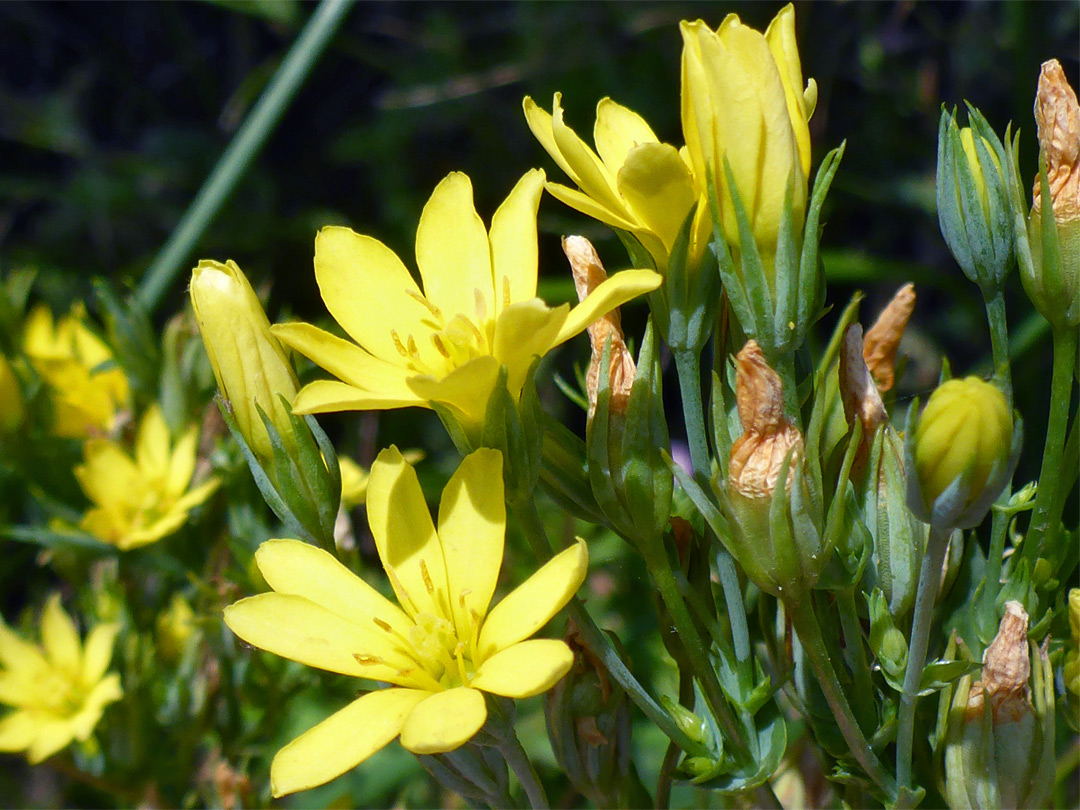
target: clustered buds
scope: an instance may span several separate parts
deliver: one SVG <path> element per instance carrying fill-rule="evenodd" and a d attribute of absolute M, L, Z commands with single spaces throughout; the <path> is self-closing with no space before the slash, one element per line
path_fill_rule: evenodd
<path fill-rule="evenodd" d="M 907 434 L 908 506 L 923 521 L 940 527 L 971 528 L 978 524 L 1011 476 L 1020 451 L 1021 427 L 1018 414 L 1012 413 L 1002 392 L 993 384 L 972 376 L 947 381 L 935 390 L 915 426 L 914 406 L 910 414 Z"/>

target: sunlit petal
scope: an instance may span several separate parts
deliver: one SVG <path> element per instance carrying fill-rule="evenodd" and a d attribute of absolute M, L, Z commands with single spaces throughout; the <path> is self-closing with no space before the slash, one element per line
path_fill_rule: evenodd
<path fill-rule="evenodd" d="M 41 636 L 43 648 L 52 665 L 76 677 L 82 670 L 82 644 L 77 630 L 71 618 L 63 609 L 60 602 L 60 594 L 52 594 L 47 602 L 42 615 L 41 624 Z"/>
<path fill-rule="evenodd" d="M 357 345 L 307 323 L 296 322 L 274 325 L 270 330 L 282 343 L 303 355 L 347 384 L 370 391 L 407 396 L 406 378 L 412 373 L 403 362 L 390 362 L 380 359 Z"/>
<path fill-rule="evenodd" d="M 507 308 L 496 324 L 494 355 L 507 369 L 507 387 L 513 396 L 517 396 L 522 387 L 529 367 L 536 356 L 544 356 L 558 341 L 558 337 L 570 311 L 567 303 L 551 309 L 541 299 L 535 298 L 528 301 L 516 303 Z"/>
<path fill-rule="evenodd" d="M 428 407 L 427 399 L 415 393 L 404 393 L 399 395 L 368 391 L 337 381 L 320 380 L 308 384 L 298 393 L 293 405 L 294 412 L 298 414 L 310 414 L 348 410 L 379 410 L 413 406 Z"/>
<path fill-rule="evenodd" d="M 485 723 L 487 716 L 485 701 L 481 692 L 467 687 L 461 687 L 435 693 L 417 705 L 408 716 L 401 730 L 401 745 L 415 754 L 430 754 L 443 753 L 457 749 L 473 737 Z"/>
<path fill-rule="evenodd" d="M 573 653 L 564 641 L 551 639 L 531 639 L 513 645 L 500 651 L 484 661 L 470 685 L 476 689 L 511 698 L 528 698 L 548 690 L 569 671 L 573 663 Z"/>
<path fill-rule="evenodd" d="M 599 155 L 605 164 L 613 173 L 617 173 L 632 149 L 639 145 L 649 143 L 658 143 L 658 139 L 651 128 L 640 115 L 608 98 L 604 98 L 598 103 L 594 128 L 594 139 Z"/>
<path fill-rule="evenodd" d="M 618 175 L 619 190 L 640 222 L 661 238 L 667 251 L 671 249 L 696 200 L 692 176 L 676 149 L 668 144 L 644 144 L 631 150 Z"/>
<path fill-rule="evenodd" d="M 490 355 L 481 355 L 460 366 L 440 380 L 427 375 L 419 375 L 409 379 L 408 384 L 414 394 L 422 400 L 442 403 L 456 409 L 467 423 L 482 424 L 489 398 L 497 380 L 500 364 L 496 358 Z"/>
<path fill-rule="evenodd" d="M 541 195 L 544 188 L 545 175 L 542 170 L 532 170 L 523 176 L 493 216 L 490 237 L 494 277 L 494 315 L 498 315 L 506 307 L 515 302 L 528 300 L 536 296 L 537 266 L 537 213 Z"/>
<path fill-rule="evenodd" d="M 613 309 L 643 294 L 658 288 L 663 278 L 652 270 L 633 269 L 619 272 L 611 276 L 594 289 L 585 300 L 571 310 L 558 335 L 555 340 L 555 346 L 581 332 L 596 320 Z"/>

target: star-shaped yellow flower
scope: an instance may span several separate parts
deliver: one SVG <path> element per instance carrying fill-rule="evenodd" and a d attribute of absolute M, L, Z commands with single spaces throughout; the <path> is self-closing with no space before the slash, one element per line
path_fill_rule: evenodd
<path fill-rule="evenodd" d="M 588 551 L 582 540 L 559 554 L 489 611 L 502 562 L 506 519 L 502 480 L 502 456 L 497 450 L 481 449 L 468 456 L 448 483 L 441 499 L 436 530 L 413 469 L 393 447 L 383 451 L 373 464 L 367 498 L 369 521 L 375 543 L 399 605 L 389 601 L 325 551 L 293 539 L 265 541 L 255 556 L 259 569 L 274 591 L 245 599 L 225 609 L 225 623 L 241 638 L 259 648 L 325 670 L 390 683 L 394 687 L 368 692 L 289 744 L 276 754 L 270 772 L 275 797 L 320 785 L 354 767 L 400 735 L 402 746 L 417 754 L 444 753 L 462 746 L 478 732 L 488 718 L 483 692 L 514 698 L 530 697 L 551 688 L 569 670 L 574 656 L 563 640 L 530 639 L 575 593 L 587 575 Z"/>
<path fill-rule="evenodd" d="M 190 510 L 208 498 L 220 483 L 218 479 L 212 479 L 188 491 L 196 464 L 197 428 L 192 425 L 172 447 L 167 426 L 158 407 L 154 405 L 146 412 L 139 429 L 133 458 L 120 442 L 102 438 L 90 438 L 84 445 L 85 462 L 74 470 L 77 479 L 94 506 L 87 511 L 80 524 L 81 528 L 102 540 L 125 550 L 155 542 L 175 532 L 187 519 Z"/>
<path fill-rule="evenodd" d="M 535 169 L 523 176 L 494 215 L 489 233 L 474 208 L 471 182 L 465 174 L 453 172 L 438 184 L 422 213 L 416 236 L 416 258 L 423 285 L 423 292 L 399 258 L 380 241 L 342 227 L 324 227 L 315 239 L 315 274 L 328 311 L 356 344 L 302 322 L 274 326 L 276 337 L 338 377 L 340 381 L 315 381 L 300 391 L 293 405 L 297 413 L 396 408 L 439 403 L 450 407 L 466 426 L 480 424 L 502 365 L 508 370 L 507 386 L 515 397 L 519 394 L 532 360 L 585 329 L 596 318 L 660 284 L 660 276 L 648 270 L 629 270 L 614 275 L 578 306 L 549 307 L 536 296 L 537 274 L 536 214 L 544 182 L 544 173 Z"/>
<path fill-rule="evenodd" d="M 72 620 L 60 605 L 60 594 L 54 594 L 47 602 L 41 621 L 41 645 L 24 640 L 0 620 L 0 702 L 16 709 L 0 719 L 0 752 L 24 752 L 32 765 L 38 763 L 64 748 L 74 740 L 86 741 L 101 718 L 105 707 L 122 696 L 119 674 L 107 672 L 119 624 L 100 624 L 91 629 L 84 646 Z"/>

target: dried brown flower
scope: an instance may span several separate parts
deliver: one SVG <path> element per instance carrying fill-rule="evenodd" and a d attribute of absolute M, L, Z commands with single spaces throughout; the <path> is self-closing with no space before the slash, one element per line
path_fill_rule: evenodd
<path fill-rule="evenodd" d="M 1031 671 L 1027 634 L 1029 618 L 1019 601 L 1008 601 L 1005 606 L 1006 611 L 1000 623 L 998 633 L 984 653 L 982 679 L 971 686 L 966 712 L 969 718 L 983 711 L 984 702 L 989 699 L 996 723 L 1014 722 L 1033 711 L 1029 682 Z"/>
<path fill-rule="evenodd" d="M 879 390 L 864 358 L 864 344 L 861 325 L 853 324 L 845 331 L 839 355 L 839 390 L 846 418 L 849 424 L 853 424 L 856 418 L 862 423 L 864 444 L 870 442 L 877 428 L 886 421 L 887 416 Z"/>
<path fill-rule="evenodd" d="M 636 372 L 635 364 L 625 342 L 617 307 L 588 327 L 592 353 L 586 376 L 586 391 L 589 405 L 588 418 L 590 423 L 595 412 L 603 350 L 609 339 L 611 343 L 609 361 L 610 410 L 617 414 L 625 413 Z M 562 239 L 563 249 L 570 263 L 578 298 L 583 300 L 608 277 L 591 241 L 581 236 L 569 236 Z"/>
<path fill-rule="evenodd" d="M 793 450 L 786 486 L 790 487 L 803 452 L 803 438 L 797 427 L 787 420 L 784 414 L 783 388 L 781 378 L 768 364 L 757 342 L 751 339 L 737 355 L 736 392 L 737 407 L 744 432 L 732 445 L 729 461 L 729 482 L 736 492 L 751 498 L 766 498 L 772 495 L 778 482 L 785 457 Z"/>
<path fill-rule="evenodd" d="M 895 381 L 894 377 L 897 351 L 907 324 L 912 314 L 916 298 L 913 284 L 909 283 L 899 289 L 871 327 L 867 331 L 863 340 L 862 353 L 864 360 L 880 391 L 884 392 L 891 389 Z"/>
<path fill-rule="evenodd" d="M 1080 218 L 1080 108 L 1075 91 L 1069 85 L 1058 60 L 1050 60 L 1042 64 L 1034 110 L 1040 147 L 1046 161 L 1048 182 L 1054 216 L 1059 223 L 1069 222 Z M 1041 211 L 1041 183 L 1037 176 L 1034 186 L 1032 211 Z"/>

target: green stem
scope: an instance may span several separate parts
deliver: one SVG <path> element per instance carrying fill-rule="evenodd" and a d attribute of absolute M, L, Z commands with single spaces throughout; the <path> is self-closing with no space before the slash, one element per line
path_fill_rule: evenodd
<path fill-rule="evenodd" d="M 724 736 L 725 746 L 729 747 L 737 758 L 745 761 L 749 756 L 740 725 L 724 695 L 708 654 L 709 646 L 701 636 L 682 596 L 665 550 L 661 542 L 643 543 L 639 547 L 649 572 L 679 636 L 679 641 L 700 684 L 706 701 Z"/>
<path fill-rule="evenodd" d="M 590 650 L 598 656 L 611 675 L 613 680 L 621 686 L 631 700 L 654 725 L 685 752 L 703 755 L 708 753 L 706 749 L 683 732 L 668 713 L 651 696 L 629 670 L 605 632 L 601 630 L 587 611 L 579 598 L 575 596 L 567 605 L 568 612 Z M 533 552 L 539 562 L 546 562 L 552 555 L 546 533 L 533 501 L 529 499 L 523 502 L 516 502 L 509 504 L 520 523 Z"/>
<path fill-rule="evenodd" d="M 854 691 L 853 695 L 855 703 L 861 708 L 869 707 L 872 712 L 875 704 L 873 681 L 864 651 L 862 634 L 859 622 L 853 587 L 836 592 L 836 602 L 844 639 L 844 656 L 853 674 Z"/>
<path fill-rule="evenodd" d="M 1002 292 L 998 291 L 994 297 L 985 301 L 985 305 L 992 345 L 995 372 L 1004 385 L 1007 399 L 1011 408 L 1012 400 L 1012 388 L 1008 333 L 1004 298 Z"/>
<path fill-rule="evenodd" d="M 491 708 L 488 721 L 489 727 L 498 749 L 521 784 L 531 808 L 545 808 L 550 807 L 542 784 L 533 765 L 516 734 L 509 717 L 500 709 L 497 699 L 488 704 Z"/>
<path fill-rule="evenodd" d="M 694 476 L 705 492 L 709 492 L 709 481 L 711 469 L 704 417 L 704 410 L 699 367 L 699 354 L 692 351 L 684 350 L 675 352 L 675 361 Z M 727 550 L 718 544 L 719 550 L 716 559 L 717 571 L 731 624 L 736 658 L 742 668 L 749 667 L 750 650 L 748 624 L 741 590 L 734 562 Z"/>
<path fill-rule="evenodd" d="M 896 796 L 896 784 L 881 765 L 861 730 L 844 693 L 829 655 L 812 605 L 807 602 L 789 602 L 785 607 L 824 695 L 834 714 L 838 726 L 854 758 L 879 788 L 892 798 Z"/>
<path fill-rule="evenodd" d="M 671 786 L 675 768 L 681 752 L 679 748 L 674 741 L 670 741 L 661 764 L 655 796 L 655 809 L 660 810 L 669 806 Z M 693 678 L 689 672 L 679 671 L 679 677 L 678 698 L 679 704 L 683 706 L 692 705 L 694 698 Z"/>
<path fill-rule="evenodd" d="M 1044 548 L 1051 545 L 1057 530 L 1064 504 L 1064 493 L 1059 497 L 1061 470 L 1073 384 L 1073 375 L 1077 360 L 1077 333 L 1072 330 L 1054 330 L 1053 335 L 1053 366 L 1047 431 L 1034 509 L 1023 547 L 1024 556 L 1033 564 Z"/>
<path fill-rule="evenodd" d="M 135 294 L 136 301 L 148 312 L 152 312 L 166 294 L 206 228 L 229 197 L 249 165 L 259 152 L 313 66 L 332 38 L 354 0 L 323 0 L 312 15 L 253 108 L 217 163 L 196 197 L 148 269 Z"/>
<path fill-rule="evenodd" d="M 898 720 L 896 778 L 901 787 L 910 787 L 915 712 L 918 687 L 925 663 L 934 606 L 937 597 L 943 562 L 950 530 L 931 526 L 919 578 Z"/>

